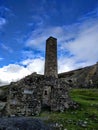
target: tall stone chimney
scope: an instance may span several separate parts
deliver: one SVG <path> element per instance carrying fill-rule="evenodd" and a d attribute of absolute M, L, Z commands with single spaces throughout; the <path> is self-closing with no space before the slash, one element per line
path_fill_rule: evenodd
<path fill-rule="evenodd" d="M 57 67 L 58 69 L 57 64 L 57 39 L 53 37 L 49 37 L 46 41 L 46 49 L 45 62 L 45 66 L 44 75 L 47 77 L 53 77 L 58 78 L 58 71 Z"/>

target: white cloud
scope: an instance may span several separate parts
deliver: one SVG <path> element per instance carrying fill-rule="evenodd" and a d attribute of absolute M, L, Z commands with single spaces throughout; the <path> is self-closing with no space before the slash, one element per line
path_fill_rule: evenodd
<path fill-rule="evenodd" d="M 72 27 L 72 28 L 70 26 L 66 27 L 67 26 L 60 26 L 62 27 L 58 26 L 56 27 L 50 27 L 37 29 L 34 31 L 33 31 L 31 35 L 26 42 L 26 46 L 28 46 L 34 49 L 34 48 L 39 50 L 43 51 L 43 48 L 45 48 L 45 41 L 48 37 L 52 36 L 58 38 L 58 43 L 60 46 L 61 42 L 63 44 L 66 40 L 75 36 L 74 32 L 73 34 L 70 32 L 75 29 Z M 70 29 L 70 28 L 73 29 L 71 30 Z"/>
<path fill-rule="evenodd" d="M 31 72 L 36 72 L 42 74 L 43 74 L 44 66 L 44 58 L 43 57 L 39 57 L 39 58 L 32 59 L 28 59 L 21 62 L 21 64 L 26 65 L 24 66 L 28 66 L 26 68 Z"/>
<path fill-rule="evenodd" d="M 97 60 L 98 62 L 98 20 L 94 21 L 96 22 L 90 21 L 91 22 L 87 21 L 85 22 L 80 29 L 78 35 L 75 39 L 76 40 L 71 41 L 67 44 L 65 45 L 65 49 L 67 49 L 70 53 L 74 55 L 74 60 L 77 62 L 81 61 L 85 61 L 87 63 L 92 64 L 96 62 Z"/>
<path fill-rule="evenodd" d="M 59 60 L 58 61 L 58 73 L 68 72 L 69 71 L 77 69 L 82 68 L 86 66 L 91 65 L 85 62 L 86 61 L 82 62 L 84 61 L 80 62 L 76 62 L 76 59 L 72 57 L 70 58 L 62 56 L 62 58 L 61 56 Z"/>
<path fill-rule="evenodd" d="M 73 69 L 73 66 L 72 65 L 74 64 L 72 59 L 69 59 L 65 57 L 66 58 L 62 57 L 61 57 L 58 62 L 58 73 L 65 72 L 66 72 Z"/>
<path fill-rule="evenodd" d="M 38 49 L 41 51 L 43 51 L 43 48 L 45 48 L 45 41 L 48 37 L 52 35 L 58 39 L 58 51 L 60 52 L 59 59 L 59 72 L 69 71 L 70 70 L 78 68 L 87 66 L 88 65 L 95 64 L 98 60 L 98 19 L 97 17 L 91 18 L 86 18 L 85 16 L 85 20 L 81 22 L 66 26 L 49 27 L 45 28 L 36 29 L 36 31 L 33 31 L 31 37 L 27 40 L 26 45 L 30 47 Z M 68 51 L 69 54 L 73 56 L 69 56 L 66 52 L 65 54 L 62 53 L 66 51 Z"/>
<path fill-rule="evenodd" d="M 13 81 L 16 81 L 24 77 L 24 76 L 29 74 L 29 71 L 22 66 L 21 66 L 14 64 L 10 64 L 7 66 L 2 67 L 4 68 L 0 68 L 0 80 L 5 83 L 5 82 L 9 83 Z"/>
<path fill-rule="evenodd" d="M 41 74 L 43 73 L 44 65 L 44 59 L 42 58 L 38 58 L 36 59 L 28 59 L 24 61 L 21 62 L 21 65 L 15 64 L 10 64 L 7 66 L 3 66 L 5 67 L 0 68 L 0 86 L 2 85 L 9 84 L 11 82 L 16 81 L 34 72 L 40 73 Z M 26 65 L 26 67 L 23 66 Z"/>
<path fill-rule="evenodd" d="M 28 63 L 27 69 L 30 71 L 37 72 L 41 74 L 43 73 L 44 69 L 44 59 L 36 59 L 32 60 L 32 61 L 29 65 Z"/>

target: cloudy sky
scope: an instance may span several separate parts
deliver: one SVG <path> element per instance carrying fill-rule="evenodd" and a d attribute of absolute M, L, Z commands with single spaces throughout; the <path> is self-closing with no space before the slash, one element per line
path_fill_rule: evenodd
<path fill-rule="evenodd" d="M 0 85 L 7 84 L 12 81 L 16 81 L 33 72 L 44 74 L 44 68 L 45 46 L 45 42 L 48 37 L 52 36 L 58 39 L 58 69 L 59 73 L 64 72 L 75 69 L 94 64 L 98 61 L 98 0 L 0 0 Z"/>

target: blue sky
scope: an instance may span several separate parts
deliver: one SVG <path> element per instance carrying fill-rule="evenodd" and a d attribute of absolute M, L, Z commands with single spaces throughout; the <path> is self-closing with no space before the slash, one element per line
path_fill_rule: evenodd
<path fill-rule="evenodd" d="M 50 36 L 56 37 L 58 40 L 58 71 L 63 72 L 83 67 L 89 65 L 95 64 L 98 60 L 98 0 L 39 0 L 0 0 L 0 75 L 1 73 L 0 79 L 0 83 L 3 84 L 18 80 L 25 76 L 34 72 L 43 73 L 44 67 L 45 43 L 46 39 Z"/>

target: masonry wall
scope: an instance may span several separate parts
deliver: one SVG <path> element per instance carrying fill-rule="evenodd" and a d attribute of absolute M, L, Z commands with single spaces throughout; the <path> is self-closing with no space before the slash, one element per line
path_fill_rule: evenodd
<path fill-rule="evenodd" d="M 57 39 L 52 37 L 49 37 L 46 41 L 46 49 L 45 64 L 45 68 L 44 75 L 47 77 L 56 77 L 57 79 L 58 75 L 57 72 L 58 74 L 57 69 Z"/>
<path fill-rule="evenodd" d="M 63 111 L 71 106 L 72 102 L 68 94 L 69 85 L 63 80 L 55 78 L 48 79 L 43 77 L 43 76 L 33 74 L 15 83 L 12 83 L 9 88 L 9 92 L 7 100 L 6 113 L 6 115 L 11 116 L 29 116 L 38 115 L 41 111 L 43 109 L 47 106 L 46 105 L 51 109 L 49 110 L 56 111 Z"/>

